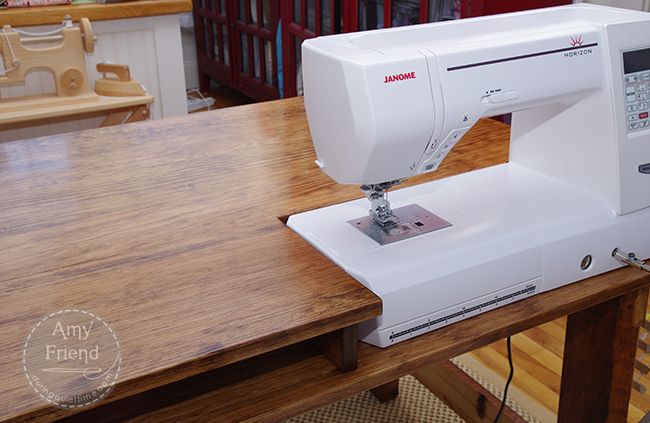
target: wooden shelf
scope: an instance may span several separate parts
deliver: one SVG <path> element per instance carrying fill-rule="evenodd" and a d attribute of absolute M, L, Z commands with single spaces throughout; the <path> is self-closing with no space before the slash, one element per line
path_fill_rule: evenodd
<path fill-rule="evenodd" d="M 122 3 L 105 4 L 95 3 L 78 4 L 66 6 L 55 6 L 5 9 L 0 11 L 0 24 L 5 25 L 10 25 L 15 27 L 35 25 L 57 24 L 61 22 L 66 15 L 70 15 L 74 21 L 78 21 L 82 16 L 94 21 L 109 20 L 153 16 L 191 12 L 192 8 L 191 0 L 140 0 L 138 1 L 129 1 Z"/>
<path fill-rule="evenodd" d="M 89 101 L 81 102 L 75 97 L 58 97 L 53 95 L 52 97 L 37 96 L 32 99 L 21 98 L 0 102 L 0 125 L 32 121 L 74 115 L 106 111 L 135 106 L 150 104 L 155 100 L 151 95 L 128 97 L 110 97 L 94 95 Z"/>

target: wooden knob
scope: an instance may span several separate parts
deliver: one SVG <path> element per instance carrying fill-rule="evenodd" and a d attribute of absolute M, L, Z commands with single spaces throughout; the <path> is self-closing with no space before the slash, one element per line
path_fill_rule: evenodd
<path fill-rule="evenodd" d="M 79 69 L 71 67 L 67 69 L 61 74 L 60 79 L 61 84 L 66 88 L 71 90 L 75 90 L 80 88 L 84 82 L 84 78 L 83 74 Z"/>

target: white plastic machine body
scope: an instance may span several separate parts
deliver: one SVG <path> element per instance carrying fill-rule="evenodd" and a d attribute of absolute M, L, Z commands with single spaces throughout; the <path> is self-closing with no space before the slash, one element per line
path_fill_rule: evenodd
<path fill-rule="evenodd" d="M 620 267 L 611 254 L 615 248 L 636 252 L 638 256 L 650 257 L 650 132 L 648 110 L 650 87 L 650 14 L 583 4 L 487 17 L 317 38 L 303 43 L 303 72 L 306 111 L 319 165 L 334 181 L 352 184 L 375 184 L 436 170 L 448 152 L 479 118 L 513 112 L 509 163 L 391 192 L 393 207 L 416 204 L 450 222 L 450 227 L 382 246 L 347 222 L 368 214 L 368 201 L 363 199 L 290 216 L 289 226 L 383 300 L 383 315 L 360 326 L 361 339 L 382 348 L 498 306 Z"/>

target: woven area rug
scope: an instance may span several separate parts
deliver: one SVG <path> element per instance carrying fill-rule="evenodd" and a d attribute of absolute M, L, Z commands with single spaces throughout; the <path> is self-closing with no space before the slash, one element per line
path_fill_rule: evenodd
<path fill-rule="evenodd" d="M 381 423 L 396 422 L 430 423 L 434 422 L 447 423 L 458 423 L 465 422 L 412 376 L 407 376 L 400 379 L 399 396 L 393 401 L 386 403 L 381 403 L 369 392 L 364 392 L 344 400 L 329 405 L 286 421 L 286 423 L 363 423 L 374 422 Z"/>
<path fill-rule="evenodd" d="M 285 421 L 285 423 L 412 423 L 460 423 L 464 421 L 411 375 L 400 378 L 399 395 L 396 400 L 386 403 L 381 403 L 369 392 L 365 392 Z M 451 360 L 462 370 L 499 398 L 501 398 L 501 387 L 489 380 L 482 378 L 480 374 L 472 369 L 465 359 L 461 357 Z M 534 415 L 509 395 L 508 405 L 528 422 L 535 423 L 544 423 L 547 419 L 541 419 Z"/>

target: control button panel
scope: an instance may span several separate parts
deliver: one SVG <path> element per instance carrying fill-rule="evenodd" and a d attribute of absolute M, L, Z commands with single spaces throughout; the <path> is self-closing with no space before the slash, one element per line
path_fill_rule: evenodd
<path fill-rule="evenodd" d="M 420 165 L 418 169 L 418 173 L 423 173 L 435 171 L 437 169 L 448 153 L 469 129 L 470 128 L 459 128 L 451 131 L 448 135 L 441 143 L 434 139 L 427 147 L 424 154 Z"/>
<path fill-rule="evenodd" d="M 624 86 L 626 118 L 627 133 L 631 133 L 650 128 L 648 93 L 650 93 L 650 70 L 624 74 Z"/>

